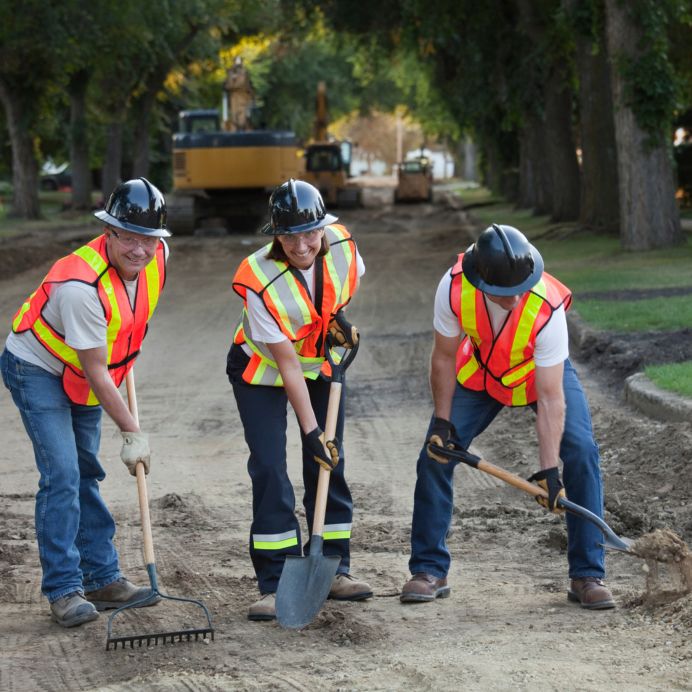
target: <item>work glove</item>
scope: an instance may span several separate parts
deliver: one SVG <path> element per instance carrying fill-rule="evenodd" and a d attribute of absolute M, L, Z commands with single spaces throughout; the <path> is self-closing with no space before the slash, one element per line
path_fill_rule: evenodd
<path fill-rule="evenodd" d="M 445 447 L 451 449 L 455 449 L 455 439 L 457 436 L 456 430 L 450 421 L 442 418 L 434 417 L 432 427 L 427 442 L 427 453 L 430 458 L 440 463 L 445 464 L 449 463 L 449 458 L 433 452 L 430 447 L 431 444 L 441 447 Z"/>
<path fill-rule="evenodd" d="M 346 319 L 343 310 L 339 309 L 333 318 L 329 321 L 328 329 L 333 341 L 333 345 L 349 349 L 354 347 L 359 340 L 359 336 L 357 328 L 349 323 Z"/>
<path fill-rule="evenodd" d="M 325 441 L 325 434 L 318 426 L 315 429 L 305 435 L 308 451 L 312 454 L 315 461 L 326 470 L 331 471 L 338 465 L 339 459 L 339 451 L 340 443 L 337 438 Z"/>
<path fill-rule="evenodd" d="M 559 498 L 567 498 L 560 477 L 559 468 L 553 467 L 539 471 L 528 478 L 528 481 L 535 483 L 548 493 L 548 498 L 541 496 L 536 496 L 536 499 L 539 504 L 550 511 L 559 514 L 564 513 L 565 510 L 557 504 Z"/>
<path fill-rule="evenodd" d="M 139 432 L 127 432 L 121 431 L 123 442 L 120 455 L 123 462 L 127 467 L 131 475 L 135 476 L 137 463 L 142 462 L 145 470 L 145 474 L 148 474 L 150 469 L 150 451 L 147 433 Z"/>

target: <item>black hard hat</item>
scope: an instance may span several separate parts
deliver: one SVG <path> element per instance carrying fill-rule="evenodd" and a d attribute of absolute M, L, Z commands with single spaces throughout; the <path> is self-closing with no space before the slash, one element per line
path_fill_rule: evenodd
<path fill-rule="evenodd" d="M 498 296 L 512 296 L 521 294 L 533 287 L 541 278 L 544 267 L 543 259 L 538 251 L 517 228 L 505 225 L 493 224 L 480 234 L 476 242 L 468 248 L 464 255 L 462 265 L 463 273 L 474 287 L 488 294 Z"/>
<path fill-rule="evenodd" d="M 275 189 L 270 196 L 269 203 L 270 222 L 261 229 L 261 233 L 269 235 L 280 235 L 307 232 L 334 223 L 338 218 L 327 213 L 320 192 L 312 185 L 304 181 L 291 179 Z"/>
<path fill-rule="evenodd" d="M 144 235 L 158 237 L 168 237 L 172 234 L 166 229 L 166 219 L 167 215 L 165 201 L 161 192 L 145 178 L 141 177 L 120 183 L 111 194 L 104 210 L 95 212 L 95 216 L 109 226 Z"/>

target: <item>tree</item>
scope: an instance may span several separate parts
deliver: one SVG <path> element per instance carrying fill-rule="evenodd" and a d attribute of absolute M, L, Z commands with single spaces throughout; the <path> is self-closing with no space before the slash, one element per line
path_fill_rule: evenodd
<path fill-rule="evenodd" d="M 669 20 L 660 4 L 643 0 L 631 4 L 613 0 L 606 0 L 606 35 L 611 64 L 611 81 L 613 89 L 621 219 L 621 241 L 624 248 L 630 250 L 645 250 L 679 244 L 683 239 L 675 196 L 669 138 L 674 96 L 672 68 L 668 60 L 666 27 Z"/>
<path fill-rule="evenodd" d="M 47 5 L 39 0 L 5 0 L 0 6 L 0 100 L 3 106 L 12 149 L 12 178 L 14 193 L 10 214 L 33 219 L 40 217 L 40 209 L 38 197 L 38 167 L 34 146 L 39 130 L 39 125 L 46 103 L 46 95 L 53 83 L 59 79 L 58 71 L 62 35 L 59 8 L 51 4 Z"/>

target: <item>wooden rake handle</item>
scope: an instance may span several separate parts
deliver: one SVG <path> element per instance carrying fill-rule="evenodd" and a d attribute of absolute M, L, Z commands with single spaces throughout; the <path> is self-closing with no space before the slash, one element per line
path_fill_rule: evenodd
<path fill-rule="evenodd" d="M 140 462 L 136 465 L 136 475 L 140 513 L 143 538 L 143 553 L 146 566 L 155 564 L 155 559 L 148 499 L 147 485 L 144 464 Z M 133 368 L 131 368 L 126 375 L 126 389 L 127 393 L 128 407 L 137 424 L 139 425 L 138 409 L 137 403 Z"/>

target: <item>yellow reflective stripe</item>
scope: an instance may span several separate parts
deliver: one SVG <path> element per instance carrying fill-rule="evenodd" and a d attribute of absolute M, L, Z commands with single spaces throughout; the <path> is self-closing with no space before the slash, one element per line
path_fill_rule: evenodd
<path fill-rule="evenodd" d="M 334 284 L 336 298 L 339 302 L 343 302 L 346 298 L 342 295 L 344 290 L 348 285 L 348 277 L 347 275 L 345 285 L 341 280 L 336 269 L 332 252 L 330 252 L 325 257 L 325 262 L 327 266 L 327 270 Z"/>
<path fill-rule="evenodd" d="M 461 320 L 465 334 L 480 341 L 478 331 L 476 309 L 476 289 L 471 285 L 462 273 L 461 305 L 460 308 L 461 316 Z"/>
<path fill-rule="evenodd" d="M 89 393 L 87 399 L 86 405 L 91 406 L 100 405 L 100 401 L 97 398 L 93 390 L 89 389 Z"/>
<path fill-rule="evenodd" d="M 270 285 L 270 280 L 262 269 L 258 259 L 258 253 L 254 253 L 248 257 L 248 262 L 252 268 L 253 272 L 263 286 L 267 286 L 266 290 L 274 302 L 283 326 L 290 327 L 290 323 L 285 306 L 279 295 L 277 290 L 273 283 Z M 264 247 L 260 252 L 261 253 L 265 252 Z M 291 337 L 295 336 L 291 331 Z"/>
<path fill-rule="evenodd" d="M 340 531 L 328 532 L 324 531 L 323 534 L 323 539 L 327 540 L 350 539 L 351 535 L 351 531 Z"/>
<path fill-rule="evenodd" d="M 111 308 L 111 319 L 107 326 L 107 362 L 110 363 L 112 359 L 112 350 L 121 327 L 122 322 L 122 318 L 115 293 L 115 290 L 109 273 L 105 273 L 101 278 L 100 283 L 106 295 Z"/>
<path fill-rule="evenodd" d="M 98 252 L 93 248 L 87 245 L 85 245 L 75 250 L 73 254 L 77 255 L 82 259 L 99 275 L 105 271 L 108 266 L 108 264 Z"/>
<path fill-rule="evenodd" d="M 535 363 L 533 360 L 529 360 L 522 366 L 502 376 L 502 383 L 506 386 L 510 386 L 515 382 L 524 378 L 529 373 L 535 369 Z"/>
<path fill-rule="evenodd" d="M 462 368 L 459 372 L 458 377 L 458 381 L 463 383 L 469 379 L 480 367 L 475 357 L 476 356 L 472 356 Z"/>
<path fill-rule="evenodd" d="M 527 394 L 527 381 L 517 387 L 512 389 L 512 406 L 523 406 L 528 403 Z"/>
<path fill-rule="evenodd" d="M 278 550 L 298 544 L 297 534 L 294 530 L 276 534 L 253 534 L 253 547 L 258 550 Z"/>
<path fill-rule="evenodd" d="M 145 272 L 147 280 L 148 301 L 149 305 L 148 319 L 150 319 L 157 305 L 160 293 L 159 284 L 160 286 L 160 276 L 157 258 L 156 255 L 148 264 L 145 268 Z"/>
<path fill-rule="evenodd" d="M 528 344 L 534 325 L 543 303 L 543 299 L 539 296 L 531 293 L 528 298 L 522 311 L 514 337 L 511 349 L 509 367 L 511 368 L 525 360 L 525 350 Z"/>
<path fill-rule="evenodd" d="M 286 272 L 282 278 L 290 292 L 297 306 L 300 310 L 303 323 L 308 325 L 313 321 L 310 313 L 310 308 L 308 304 L 301 293 L 298 283 L 290 272 Z M 285 307 L 281 301 L 282 312 L 285 311 Z M 272 291 L 276 282 L 268 290 Z M 291 333 L 295 338 L 295 332 Z M 286 327 L 291 326 L 286 323 Z"/>
<path fill-rule="evenodd" d="M 17 330 L 21 321 L 23 317 L 30 308 L 31 301 L 35 295 L 37 291 L 34 291 L 20 309 L 13 323 L 13 330 Z"/>
<path fill-rule="evenodd" d="M 43 342 L 51 348 L 54 352 L 58 354 L 61 360 L 74 366 L 81 371 L 81 364 L 75 351 L 59 338 L 55 337 L 51 330 L 40 316 L 34 324 L 33 328 Z"/>

